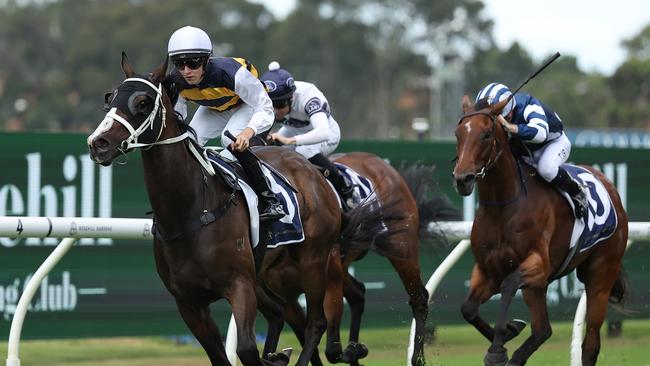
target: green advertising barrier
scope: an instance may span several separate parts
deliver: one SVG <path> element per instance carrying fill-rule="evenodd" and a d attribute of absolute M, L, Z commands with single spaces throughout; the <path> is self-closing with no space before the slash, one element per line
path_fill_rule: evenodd
<path fill-rule="evenodd" d="M 81 239 L 46 278 L 31 304 L 22 334 L 25 339 L 43 338 L 126 335 L 161 335 L 184 334 L 188 332 L 176 310 L 173 299 L 164 288 L 156 273 L 151 242 L 114 240 L 109 239 Z M 0 216 L 65 216 L 146 218 L 149 207 L 138 153 L 129 154 L 110 167 L 99 167 L 88 159 L 85 134 L 18 134 L 2 133 L 0 137 L 3 173 L 0 177 Z M 6 339 L 18 299 L 30 276 L 59 242 L 56 238 L 0 238 L 0 334 Z M 352 267 L 356 275 L 368 288 L 364 326 L 409 325 L 411 318 L 408 300 L 397 275 L 385 258 L 372 254 Z M 650 206 L 645 191 L 650 157 L 645 150 L 583 149 L 573 150 L 572 161 L 597 165 L 613 172 L 615 181 L 625 182 L 625 189 L 631 221 L 650 221 Z M 421 161 L 436 166 L 435 175 L 443 192 L 460 208 L 463 200 L 451 188 L 451 173 L 455 148 L 454 143 L 344 141 L 337 151 L 364 151 L 376 153 L 398 167 L 403 162 Z M 467 292 L 467 281 L 472 263 L 471 255 L 467 253 L 442 282 L 435 295 L 430 314 L 433 323 L 462 323 L 459 307 Z M 650 247 L 640 244 L 631 248 L 624 262 L 635 294 L 630 305 L 638 317 L 650 317 L 650 285 L 645 277 L 645 263 Z M 572 319 L 581 289 L 579 282 L 572 275 L 552 284 L 548 296 L 550 316 L 554 320 Z M 423 242 L 421 246 L 421 265 L 425 282 L 450 250 Z M 211 308 L 224 332 L 229 316 L 227 304 L 221 301 Z M 528 319 L 521 300 L 514 302 L 515 315 Z M 491 301 L 484 311 L 487 318 L 494 315 L 497 302 Z M 260 319 L 258 329 L 262 331 L 264 324 Z"/>

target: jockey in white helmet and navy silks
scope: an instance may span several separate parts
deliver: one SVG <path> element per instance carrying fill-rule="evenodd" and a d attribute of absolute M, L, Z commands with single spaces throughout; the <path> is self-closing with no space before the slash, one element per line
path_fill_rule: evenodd
<path fill-rule="evenodd" d="M 168 54 L 174 67 L 164 82 L 177 95 L 171 95 L 172 100 L 176 99 L 175 110 L 185 119 L 187 114 L 186 101 L 191 101 L 199 105 L 191 120 L 190 125 L 196 133 L 198 143 L 203 147 L 210 139 L 220 136 L 222 145 L 231 151 L 251 179 L 252 187 L 260 198 L 260 220 L 277 219 L 285 215 L 282 205 L 270 188 L 262 172 L 258 159 L 249 151 L 249 140 L 256 134 L 269 130 L 273 122 L 273 111 L 271 101 L 258 77 L 258 73 L 254 66 L 244 59 L 227 57 L 210 57 L 212 52 L 212 43 L 206 32 L 198 28 L 186 26 L 172 33 L 168 43 Z M 222 133 L 227 130 L 236 137 L 236 141 L 232 141 Z"/>
<path fill-rule="evenodd" d="M 532 161 L 525 156 L 521 157 L 534 166 L 543 179 L 569 194 L 573 200 L 577 217 L 586 217 L 588 206 L 587 196 L 583 189 L 561 166 L 568 158 L 571 151 L 571 143 L 564 132 L 561 119 L 552 109 L 531 95 L 524 93 L 517 93 L 503 109 L 497 119 L 502 126 L 509 132 L 512 137 L 520 139 L 531 152 Z M 480 90 L 476 98 L 477 110 L 485 106 L 496 104 L 508 98 L 511 94 L 510 90 L 504 84 L 492 83 Z"/>
<path fill-rule="evenodd" d="M 340 127 L 333 117 L 327 100 L 324 95 L 314 84 L 302 81 L 295 81 L 292 75 L 284 69 L 280 68 L 279 63 L 274 61 L 269 64 L 269 70 L 260 77 L 272 101 L 276 121 L 280 122 L 282 126 L 277 133 L 270 134 L 269 139 L 291 147 L 323 170 L 325 176 L 332 184 L 339 193 L 343 201 L 348 207 L 352 206 L 353 187 L 347 182 L 333 163 L 327 158 L 338 146 L 340 139 Z"/>

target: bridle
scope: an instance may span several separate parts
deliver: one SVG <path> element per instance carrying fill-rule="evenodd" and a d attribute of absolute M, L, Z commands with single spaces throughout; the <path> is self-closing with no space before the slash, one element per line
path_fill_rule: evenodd
<path fill-rule="evenodd" d="M 135 78 L 131 77 L 124 80 L 122 85 L 128 82 L 138 82 L 143 83 L 153 90 L 156 95 L 153 109 L 140 126 L 136 129 L 125 119 L 117 114 L 117 107 L 111 107 L 100 124 L 110 125 L 111 119 L 117 121 L 121 124 L 129 131 L 130 135 L 120 143 L 118 150 L 124 154 L 127 151 L 135 148 L 143 150 L 147 150 L 157 145 L 162 145 L 173 144 L 187 139 L 190 135 L 187 131 L 177 136 L 163 140 L 159 140 L 166 125 L 166 109 L 162 100 L 163 91 L 161 82 L 157 86 L 148 80 L 141 78 Z M 199 152 L 193 143 L 187 143 L 188 147 L 191 152 L 204 169 L 211 175 L 215 175 L 215 171 L 207 156 L 207 151 Z M 139 137 L 149 129 L 153 130 L 157 120 L 160 120 L 159 129 L 154 142 L 138 142 Z"/>
<path fill-rule="evenodd" d="M 487 171 L 493 167 L 496 163 L 500 157 L 504 150 L 500 143 L 497 141 L 496 130 L 497 127 L 496 118 L 494 115 L 483 111 L 477 111 L 462 115 L 457 124 L 460 125 L 462 121 L 470 117 L 478 115 L 483 115 L 489 117 L 492 123 L 493 140 L 492 149 L 489 159 L 475 175 L 478 178 L 482 179 L 486 175 Z"/>
<path fill-rule="evenodd" d="M 117 108 L 113 107 L 108 111 L 104 119 L 101 123 L 110 123 L 111 119 L 117 121 L 123 125 L 130 133 L 129 137 L 122 141 L 119 148 L 123 152 L 135 148 L 146 150 L 156 145 L 172 144 L 183 140 L 190 136 L 186 132 L 178 136 L 163 140 L 159 140 L 166 125 L 166 109 L 162 102 L 162 82 L 156 86 L 148 80 L 140 78 L 128 78 L 123 81 L 122 85 L 128 82 L 138 82 L 143 83 L 151 88 L 155 92 L 156 96 L 154 102 L 154 108 L 146 118 L 142 124 L 136 129 L 125 119 L 117 114 Z M 139 142 L 138 139 L 148 129 L 154 130 L 156 118 L 160 118 L 160 127 L 155 140 L 150 143 Z"/>

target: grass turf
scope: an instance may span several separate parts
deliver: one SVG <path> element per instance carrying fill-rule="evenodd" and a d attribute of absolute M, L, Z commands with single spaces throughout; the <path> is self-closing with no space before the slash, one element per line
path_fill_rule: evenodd
<path fill-rule="evenodd" d="M 172 339 L 160 337 L 143 337 L 141 338 L 105 338 L 35 341 L 23 341 L 20 346 L 20 357 L 22 366 L 155 366 L 165 365 L 172 366 L 206 366 L 211 365 L 201 347 L 195 344 L 178 344 Z M 444 366 L 480 365 L 488 344 L 474 329 L 467 326 L 442 326 L 437 329 L 435 342 L 424 347 L 429 365 Z M 650 366 L 650 320 L 625 320 L 623 327 L 623 335 L 618 338 L 607 338 L 602 330 L 602 345 L 599 360 L 599 365 Z M 362 340 L 369 348 L 370 354 L 361 362 L 368 366 L 393 366 L 405 364 L 409 329 L 404 328 L 362 329 Z M 533 356 L 527 366 L 568 365 L 570 357 L 571 324 L 567 323 L 553 324 L 554 334 Z M 280 341 L 280 347 L 293 346 L 296 352 L 300 350 L 292 333 L 284 332 Z M 520 336 L 506 346 L 511 354 L 530 332 L 527 327 Z M 297 353 L 294 353 L 293 362 L 297 359 Z M 2 345 L 6 351 L 6 341 Z"/>

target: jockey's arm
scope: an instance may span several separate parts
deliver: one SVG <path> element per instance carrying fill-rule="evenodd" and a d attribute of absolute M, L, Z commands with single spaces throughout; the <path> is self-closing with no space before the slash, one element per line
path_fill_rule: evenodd
<path fill-rule="evenodd" d="M 548 136 L 549 126 L 545 113 L 541 105 L 535 103 L 531 103 L 525 107 L 524 112 L 525 123 L 519 125 L 518 135 L 527 142 L 534 143 L 542 143 L 546 142 Z"/>
<path fill-rule="evenodd" d="M 235 86 L 235 93 L 248 105 L 253 109 L 253 114 L 247 126 L 256 134 L 260 132 L 268 130 L 272 125 L 275 118 L 271 101 L 261 82 L 251 73 L 244 67 L 240 67 L 236 73 L 234 82 Z"/>
<path fill-rule="evenodd" d="M 511 123 L 501 116 L 497 116 L 497 119 L 502 126 L 510 133 L 517 136 L 524 141 L 530 143 L 543 143 L 547 140 L 549 127 L 543 108 L 538 104 L 530 104 L 525 107 L 523 115 L 524 119 L 515 120 Z"/>
<path fill-rule="evenodd" d="M 328 140 L 330 135 L 329 119 L 326 113 L 321 111 L 313 114 L 310 117 L 310 121 L 313 127 L 311 131 L 301 135 L 295 136 L 295 145 L 308 145 L 320 143 Z"/>

